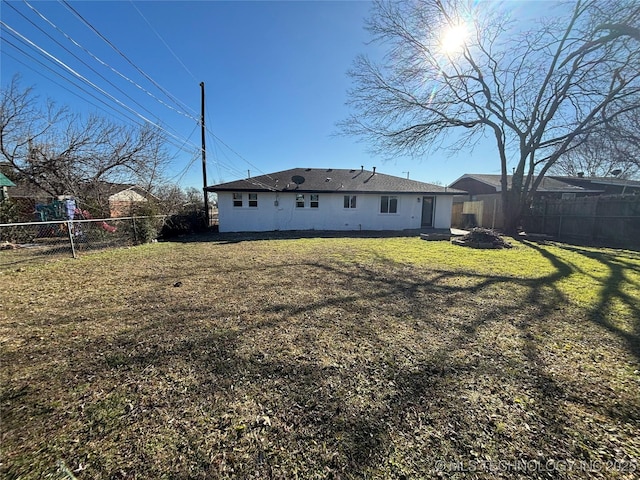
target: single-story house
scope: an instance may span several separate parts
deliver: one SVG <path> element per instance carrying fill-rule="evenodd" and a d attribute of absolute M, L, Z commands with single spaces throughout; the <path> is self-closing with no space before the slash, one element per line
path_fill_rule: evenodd
<path fill-rule="evenodd" d="M 219 231 L 224 232 L 315 230 L 331 231 L 384 230 L 397 231 L 427 228 L 448 229 L 451 225 L 451 210 L 454 196 L 465 193 L 450 188 L 384 174 L 362 168 L 358 169 L 296 168 L 206 187 L 206 191 L 217 193 L 218 199 Z"/>
<path fill-rule="evenodd" d="M 593 185 L 580 185 L 569 182 L 565 179 L 573 177 L 545 176 L 542 181 L 536 192 L 536 198 L 573 198 L 577 196 L 600 194 L 604 192 L 604 190 Z M 473 200 L 477 195 L 498 194 L 502 191 L 501 179 L 501 175 L 497 174 L 465 174 L 449 185 L 452 188 L 463 190 L 469 194 L 468 200 Z M 508 188 L 511 186 L 512 176 L 508 174 L 507 179 Z"/>
<path fill-rule="evenodd" d="M 102 182 L 80 185 L 78 195 L 68 191 L 66 195 L 53 195 L 33 183 L 20 178 L 11 165 L 5 162 L 0 162 L 0 175 L 12 184 L 0 187 L 0 198 L 5 198 L 9 197 L 13 203 L 17 204 L 22 219 L 26 221 L 34 219 L 39 220 L 44 220 L 43 216 L 37 213 L 38 209 L 71 197 L 75 198 L 78 206 L 82 210 L 89 210 L 94 217 L 119 217 L 128 216 L 135 206 L 143 205 L 151 198 L 156 198 L 143 188 L 137 185 Z M 3 179 L 1 182 L 6 183 Z"/>
<path fill-rule="evenodd" d="M 108 198 L 109 215 L 111 218 L 129 216 L 135 207 L 146 204 L 152 196 L 151 194 L 141 187 L 136 185 L 124 184 L 108 184 L 106 183 L 101 186 L 105 190 L 101 193 L 104 195 L 105 191 Z"/>
<path fill-rule="evenodd" d="M 453 225 L 458 227 L 467 228 L 473 226 L 479 226 L 487 228 L 502 228 L 502 223 L 501 174 L 464 174 L 448 186 L 453 189 L 464 190 L 468 195 L 456 197 L 456 204 L 453 208 Z M 604 193 L 604 189 L 593 185 L 579 185 L 566 181 L 564 177 L 545 176 L 535 194 L 535 198 L 542 200 L 547 199 L 564 199 L 590 195 L 599 195 Z M 512 176 L 508 175 L 507 182 L 510 188 Z"/>

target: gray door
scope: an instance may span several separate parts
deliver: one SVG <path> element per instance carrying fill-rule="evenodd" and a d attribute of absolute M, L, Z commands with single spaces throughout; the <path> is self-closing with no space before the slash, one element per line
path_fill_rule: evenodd
<path fill-rule="evenodd" d="M 425 228 L 426 227 L 433 227 L 433 215 L 435 203 L 435 197 L 430 197 L 424 196 L 422 200 L 422 212 L 421 227 Z"/>

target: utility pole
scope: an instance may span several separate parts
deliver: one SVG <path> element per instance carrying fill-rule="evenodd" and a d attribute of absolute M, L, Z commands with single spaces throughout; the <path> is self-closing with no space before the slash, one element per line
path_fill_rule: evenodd
<path fill-rule="evenodd" d="M 201 149 L 202 153 L 202 161 L 203 183 L 204 206 L 205 212 L 206 223 L 207 229 L 210 225 L 210 217 L 208 197 L 208 193 L 206 190 L 207 185 L 206 166 L 206 155 L 205 132 L 205 91 L 204 82 L 200 82 L 201 92 L 201 141 L 202 145 Z"/>

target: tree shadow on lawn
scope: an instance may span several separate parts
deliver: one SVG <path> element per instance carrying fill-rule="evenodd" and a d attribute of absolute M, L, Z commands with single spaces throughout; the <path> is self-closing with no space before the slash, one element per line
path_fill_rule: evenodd
<path fill-rule="evenodd" d="M 627 283 L 636 286 L 640 292 L 640 285 L 632 280 L 627 273 L 631 271 L 640 272 L 640 268 L 637 263 L 623 260 L 627 255 L 629 259 L 640 260 L 640 254 L 630 252 L 626 254 L 613 256 L 603 252 L 562 244 L 557 246 L 565 250 L 576 253 L 597 261 L 605 266 L 608 271 L 606 279 L 601 282 L 603 286 L 600 292 L 597 304 L 591 308 L 589 316 L 592 321 L 608 330 L 625 341 L 630 351 L 640 360 L 640 296 L 633 297 L 623 290 L 623 284 Z M 617 314 L 611 309 L 616 301 L 628 308 L 631 313 L 631 322 L 630 329 L 626 330 L 612 320 Z"/>
<path fill-rule="evenodd" d="M 495 470 L 498 461 L 601 460 L 628 456 L 640 408 L 637 397 L 627 395 L 626 415 L 614 416 L 611 407 L 619 401 L 615 392 L 605 390 L 609 380 L 597 372 L 592 375 L 603 383 L 599 388 L 573 380 L 561 368 L 579 368 L 584 357 L 565 358 L 557 344 L 563 332 L 581 319 L 564 319 L 563 310 L 566 300 L 556 283 L 572 274 L 575 268 L 542 247 L 526 243 L 553 264 L 555 272 L 535 279 L 434 271 L 392 264 L 355 265 L 319 262 L 262 268 L 276 279 L 286 273 L 305 280 L 307 298 L 285 286 L 271 298 L 266 291 L 228 303 L 221 293 L 207 307 L 191 305 L 187 297 L 170 316 L 154 317 L 109 339 L 99 338 L 81 350 L 63 352 L 71 357 L 60 382 L 68 385 L 64 411 L 41 413 L 25 408 L 13 421 L 35 416 L 52 422 L 53 445 L 41 445 L 32 455 L 61 455 L 73 469 L 82 463 L 93 478 L 167 477 L 318 478 L 418 478 L 453 475 L 460 465 L 477 468 L 477 477 L 546 478 L 559 472 Z M 627 435 L 621 445 L 606 439 L 612 425 Z M 603 293 L 614 295 L 621 281 L 608 283 Z M 57 432 L 74 430 L 73 439 Z M 24 395 L 38 395 L 37 389 Z"/>

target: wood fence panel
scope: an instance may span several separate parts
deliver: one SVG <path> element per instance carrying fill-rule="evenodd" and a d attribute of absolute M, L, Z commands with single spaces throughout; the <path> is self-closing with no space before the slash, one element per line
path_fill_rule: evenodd
<path fill-rule="evenodd" d="M 530 214 L 525 217 L 524 222 L 526 231 L 530 233 L 538 233 L 552 236 L 561 240 L 612 246 L 618 246 L 636 248 L 640 246 L 640 195 L 628 195 L 626 196 L 595 196 L 561 200 L 549 200 L 534 205 Z"/>

